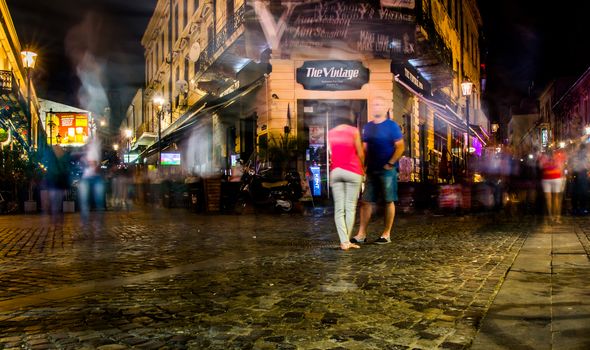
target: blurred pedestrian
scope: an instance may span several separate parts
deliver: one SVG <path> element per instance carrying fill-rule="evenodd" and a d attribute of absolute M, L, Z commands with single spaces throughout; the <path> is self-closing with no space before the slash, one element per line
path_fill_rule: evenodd
<path fill-rule="evenodd" d="M 404 142 L 400 126 L 388 117 L 384 98 L 377 97 L 372 102 L 373 120 L 366 124 L 363 129 L 362 139 L 366 157 L 366 183 L 361 202 L 360 226 L 357 235 L 351 239 L 352 243 L 366 242 L 368 224 L 372 215 L 373 206 L 381 196 L 385 204 L 385 224 L 380 236 L 374 243 L 385 244 L 392 242 L 390 237 L 395 215 L 395 202 L 398 198 L 397 189 L 397 163 L 404 151 Z"/>
<path fill-rule="evenodd" d="M 111 185 L 112 187 L 112 207 L 115 209 L 128 209 L 128 201 L 127 203 L 129 180 L 129 173 L 126 165 L 122 163 L 113 166 L 112 171 Z"/>
<path fill-rule="evenodd" d="M 45 179 L 49 196 L 50 209 L 51 219 L 54 224 L 62 221 L 62 208 L 64 196 L 70 185 L 70 159 L 68 153 L 64 151 L 60 145 L 54 145 L 49 153 L 48 165 Z"/>
<path fill-rule="evenodd" d="M 572 205 L 573 213 L 576 215 L 584 215 L 588 214 L 587 202 L 589 186 L 588 181 L 589 159 L 586 144 L 582 143 L 570 161 L 572 170 L 573 180 Z"/>
<path fill-rule="evenodd" d="M 101 143 L 96 137 L 92 137 L 86 146 L 86 150 L 82 160 L 84 169 L 79 183 L 78 190 L 81 218 L 83 224 L 87 224 L 89 220 L 89 213 L 92 205 L 97 210 L 104 210 L 105 204 L 104 198 L 105 192 L 105 188 L 104 181 L 101 175 L 100 170 L 102 156 Z"/>
<path fill-rule="evenodd" d="M 562 150 L 550 150 L 539 157 L 539 164 L 541 171 L 542 187 L 545 197 L 546 211 L 550 222 L 561 223 L 561 214 L 563 194 L 566 182 L 564 170 L 567 158 L 565 154 Z"/>
<path fill-rule="evenodd" d="M 364 173 L 364 152 L 359 131 L 355 124 L 355 115 L 349 106 L 343 106 L 337 109 L 333 128 L 328 131 L 330 162 L 330 185 L 332 189 L 334 204 L 334 219 L 340 242 L 341 250 L 347 250 L 351 248 L 361 248 L 356 244 L 350 242 L 356 215 L 356 209 Z"/>

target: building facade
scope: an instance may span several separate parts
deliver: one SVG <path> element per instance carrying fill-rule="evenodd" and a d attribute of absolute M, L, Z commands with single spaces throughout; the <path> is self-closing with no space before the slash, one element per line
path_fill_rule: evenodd
<path fill-rule="evenodd" d="M 590 91 L 590 67 L 579 77 L 567 89 L 554 103 L 552 107 L 554 117 L 552 125 L 554 132 L 554 141 L 558 144 L 562 142 L 566 144 L 576 143 L 582 140 L 586 140 L 590 131 L 590 103 L 589 99 Z"/>
<path fill-rule="evenodd" d="M 21 45 L 5 0 L 0 0 L 0 111 L 0 126 L 5 132 L 6 137 L 10 138 L 10 142 L 17 144 L 25 150 L 34 150 L 45 144 L 43 127 L 39 115 L 39 105 L 30 70 L 24 66 L 21 53 L 25 48 Z M 9 140 L 2 140 L 3 144 Z"/>
<path fill-rule="evenodd" d="M 181 153 L 184 165 L 182 171 L 194 172 L 227 173 L 239 158 L 246 158 L 255 150 L 266 160 L 284 154 L 277 151 L 291 147 L 285 166 L 295 167 L 304 175 L 312 169 L 321 173 L 323 196 L 327 191 L 327 170 L 326 135 L 333 119 L 332 113 L 340 104 L 352 107 L 360 127 L 372 119 L 371 100 L 380 97 L 389 102 L 389 116 L 402 126 L 407 149 L 401 171 L 402 181 L 458 182 L 464 173 L 467 154 L 478 154 L 486 142 L 488 121 L 481 109 L 479 34 L 482 22 L 474 0 L 389 0 L 356 2 L 287 0 L 220 0 L 214 1 L 160 0 L 142 40 L 146 59 L 146 87 L 144 96 L 142 132 L 160 135 L 142 154 L 148 163 L 153 162 L 156 150 L 172 149 Z M 466 81 L 473 83 L 473 94 L 462 96 L 461 84 Z M 164 97 L 162 108 L 152 102 L 154 96 Z M 448 165 L 442 172 L 440 162 Z"/>

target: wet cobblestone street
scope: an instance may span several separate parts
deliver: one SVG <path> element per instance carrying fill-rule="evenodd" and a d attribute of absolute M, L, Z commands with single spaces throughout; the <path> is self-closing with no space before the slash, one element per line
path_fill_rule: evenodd
<path fill-rule="evenodd" d="M 44 216 L 8 216 L 0 218 L 0 348 L 39 349 L 61 348 L 74 349 L 352 349 L 457 349 L 468 348 L 505 275 L 529 232 L 535 228 L 535 220 L 501 221 L 489 216 L 456 217 L 430 216 L 400 216 L 396 221 L 392 244 L 382 246 L 369 244 L 355 251 L 340 252 L 331 216 L 274 215 L 194 215 L 181 210 L 137 211 L 128 212 L 107 212 L 88 229 L 79 228 L 77 214 L 67 216 L 63 226 L 50 225 Z M 377 232 L 381 218 L 370 225 L 370 232 Z"/>

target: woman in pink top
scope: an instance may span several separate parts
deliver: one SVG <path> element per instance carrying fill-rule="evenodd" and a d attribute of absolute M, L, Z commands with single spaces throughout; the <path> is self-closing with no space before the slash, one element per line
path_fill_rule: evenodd
<path fill-rule="evenodd" d="M 332 189 L 334 204 L 334 220 L 341 244 L 341 249 L 360 248 L 359 246 L 350 242 L 352 231 L 355 221 L 356 209 L 364 173 L 364 153 L 359 130 L 353 124 L 355 115 L 349 107 L 341 106 L 336 111 L 334 121 L 335 127 L 329 130 L 328 135 L 330 158 L 330 185 Z"/>
<path fill-rule="evenodd" d="M 564 171 L 567 158 L 565 152 L 560 149 L 554 151 L 550 150 L 545 153 L 540 155 L 539 160 L 539 165 L 541 169 L 542 177 L 542 186 L 545 196 L 545 200 L 548 217 L 549 220 L 556 223 L 561 223 L 562 199 L 566 183 Z"/>

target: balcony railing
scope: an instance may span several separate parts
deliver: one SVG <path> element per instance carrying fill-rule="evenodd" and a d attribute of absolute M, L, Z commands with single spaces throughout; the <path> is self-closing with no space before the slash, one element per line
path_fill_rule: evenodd
<path fill-rule="evenodd" d="M 213 62 L 214 55 L 218 52 L 218 50 L 224 46 L 229 38 L 236 32 L 238 28 L 244 24 L 245 5 L 241 5 L 230 18 L 229 16 L 225 24 L 208 43 L 208 44 L 201 53 L 197 61 L 195 66 L 197 74 L 203 73 Z"/>
<path fill-rule="evenodd" d="M 14 75 L 12 71 L 0 70 L 0 93 L 3 94 L 13 94 L 18 97 L 18 86 L 14 77 Z"/>
<path fill-rule="evenodd" d="M 429 43 L 436 53 L 440 62 L 448 66 L 452 69 L 453 66 L 452 61 L 452 52 L 436 29 L 433 17 L 432 16 L 432 10 L 430 0 L 423 0 L 418 2 L 419 6 L 417 16 L 417 22 L 424 28 L 428 35 L 429 39 Z"/>

